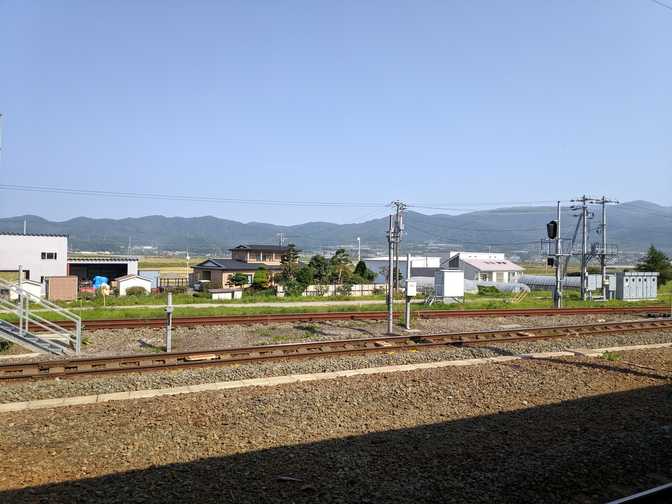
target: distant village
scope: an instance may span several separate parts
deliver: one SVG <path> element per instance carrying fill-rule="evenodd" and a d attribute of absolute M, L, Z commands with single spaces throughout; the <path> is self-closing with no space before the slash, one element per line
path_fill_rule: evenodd
<path fill-rule="evenodd" d="M 339 295 L 362 296 L 385 292 L 390 274 L 390 258 L 385 255 L 362 256 L 360 251 L 338 249 L 326 254 L 307 254 L 290 244 L 239 244 L 220 257 L 209 257 L 197 262 L 184 254 L 184 268 L 178 267 L 169 272 L 153 267 L 142 267 L 139 255 L 116 255 L 108 253 L 69 253 L 68 236 L 58 234 L 0 233 L 0 277 L 4 283 L 21 283 L 21 288 L 52 301 L 65 301 L 99 293 L 120 296 L 166 292 L 207 292 L 213 300 L 241 299 L 249 289 L 274 295 L 327 296 Z M 552 271 L 547 275 L 525 274 L 525 267 L 517 263 L 518 257 L 507 257 L 503 252 L 459 250 L 440 255 L 414 255 L 395 258 L 393 269 L 396 273 L 394 286 L 412 283 L 419 293 L 442 302 L 461 302 L 466 294 L 478 292 L 479 287 L 491 287 L 504 292 L 520 293 L 538 289 L 551 290 L 555 287 Z M 588 275 L 587 286 L 591 298 L 605 291 L 607 299 L 656 299 L 656 275 L 621 271 L 609 274 L 604 291 L 601 274 Z M 566 277 L 564 284 L 565 289 L 580 289 L 577 277 Z"/>

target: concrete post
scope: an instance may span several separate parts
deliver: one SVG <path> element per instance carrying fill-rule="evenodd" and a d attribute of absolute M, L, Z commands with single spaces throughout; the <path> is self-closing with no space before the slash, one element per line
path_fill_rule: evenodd
<path fill-rule="evenodd" d="M 406 289 L 405 318 L 405 328 L 409 331 L 411 327 L 410 325 L 411 309 L 411 300 L 412 298 L 408 295 L 408 291 Z M 407 254 L 406 273 L 406 284 L 408 287 L 408 282 L 410 281 L 411 275 L 411 254 L 409 253 Z"/>
<path fill-rule="evenodd" d="M 166 352 L 172 352 L 172 317 L 174 308 L 172 302 L 172 293 L 169 292 L 167 297 L 166 316 L 166 332 L 165 336 L 166 340 Z"/>
<path fill-rule="evenodd" d="M 388 319 L 387 330 L 388 334 L 393 334 L 393 303 L 394 299 L 393 282 L 394 273 L 393 250 L 394 235 L 393 222 L 393 218 L 391 214 L 389 218 L 388 243 L 388 293 L 387 297 L 388 303 Z"/>

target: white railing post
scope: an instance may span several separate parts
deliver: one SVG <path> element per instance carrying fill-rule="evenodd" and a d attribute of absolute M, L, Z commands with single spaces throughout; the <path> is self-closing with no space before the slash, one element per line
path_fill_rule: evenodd
<path fill-rule="evenodd" d="M 75 323 L 76 325 L 76 339 L 75 348 L 76 354 L 80 355 L 81 349 L 81 319 L 77 319 Z"/>

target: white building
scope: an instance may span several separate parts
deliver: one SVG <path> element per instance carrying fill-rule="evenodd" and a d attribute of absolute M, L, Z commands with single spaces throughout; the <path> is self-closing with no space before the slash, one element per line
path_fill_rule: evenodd
<path fill-rule="evenodd" d="M 23 280 L 20 285 L 21 288 L 34 296 L 39 298 L 43 296 L 43 287 L 42 283 L 29 280 Z M 11 290 L 9 293 L 9 298 L 12 302 L 18 299 L 18 295 L 15 291 Z M 18 281 L 14 284 L 18 286 Z"/>
<path fill-rule="evenodd" d="M 133 287 L 142 287 L 148 295 L 151 291 L 152 281 L 149 279 L 133 274 L 116 278 L 117 285 L 119 290 L 119 296 L 126 296 L 127 290 Z"/>
<path fill-rule="evenodd" d="M 449 259 L 444 262 L 444 267 L 447 263 L 448 268 L 464 270 L 464 280 L 499 282 L 505 283 L 512 282 L 516 282 L 525 269 L 505 258 L 504 253 L 474 252 L 455 252 L 451 251 Z"/>
<path fill-rule="evenodd" d="M 64 276 L 68 274 L 67 257 L 68 239 L 67 235 L 47 234 L 24 234 L 0 232 L 0 272 L 18 272 L 20 265 L 23 269 L 25 278 L 36 282 L 43 283 L 45 278 L 51 276 Z"/>
<path fill-rule="evenodd" d="M 441 265 L 441 257 L 419 256 L 411 256 L 411 271 L 412 269 L 411 279 L 417 276 L 422 277 L 427 277 L 430 284 L 433 284 L 434 275 L 434 271 L 439 269 Z M 389 266 L 389 260 L 388 256 L 379 256 L 370 258 L 362 258 L 368 269 L 374 271 L 377 275 L 373 282 L 377 283 L 384 283 L 387 275 L 387 270 Z M 401 278 L 405 279 L 406 275 L 406 256 L 399 256 L 399 271 Z M 414 270 L 421 274 L 417 275 Z"/>

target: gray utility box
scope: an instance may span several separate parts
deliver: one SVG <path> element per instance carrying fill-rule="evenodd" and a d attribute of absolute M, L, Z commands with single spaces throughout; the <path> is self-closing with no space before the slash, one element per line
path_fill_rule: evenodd
<path fill-rule="evenodd" d="M 636 300 L 657 299 L 657 294 L 658 272 L 618 272 L 616 275 L 616 298 L 620 300 Z"/>

